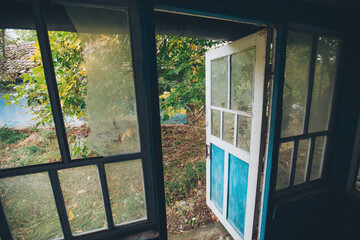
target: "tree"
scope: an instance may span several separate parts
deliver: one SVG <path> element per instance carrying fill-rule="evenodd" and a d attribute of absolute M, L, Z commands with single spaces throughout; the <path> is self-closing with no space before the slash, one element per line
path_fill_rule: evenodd
<path fill-rule="evenodd" d="M 84 64 L 81 52 L 81 43 L 77 33 L 59 32 L 50 32 L 49 37 L 52 53 L 54 66 L 60 98 L 64 116 L 76 117 L 80 117 L 85 114 L 86 77 L 84 73 Z M 29 73 L 25 73 L 21 75 L 24 84 L 18 85 L 13 85 L 16 92 L 15 94 L 8 94 L 4 96 L 10 104 L 10 97 L 16 104 L 21 99 L 27 98 L 27 107 L 31 108 L 32 112 L 35 114 L 35 118 L 37 125 L 41 124 L 52 123 L 53 120 L 44 71 L 42 63 L 40 49 L 37 39 L 34 45 L 36 50 L 30 59 L 37 66 L 31 69 Z"/>
<path fill-rule="evenodd" d="M 213 47 L 221 44 L 223 42 L 178 36 L 156 35 L 157 47 L 157 64 L 159 79 L 160 105 L 162 116 L 162 122 L 179 112 L 184 113 L 186 109 L 198 111 L 205 105 L 205 52 Z"/>
<path fill-rule="evenodd" d="M 107 93 L 106 96 L 116 96 L 120 94 L 127 98 L 121 99 L 121 104 L 110 111 L 115 112 L 129 113 L 135 111 L 134 101 L 135 96 L 128 93 L 133 91 L 132 71 L 129 39 L 122 39 L 129 37 L 117 35 L 116 37 L 98 34 L 83 34 L 81 39 L 78 33 L 62 32 L 49 32 L 49 36 L 60 99 L 64 117 L 79 118 L 88 116 L 87 109 L 94 111 L 95 104 L 91 104 L 91 99 L 87 100 L 88 88 L 88 74 L 93 75 L 93 85 L 96 83 L 92 96 Z M 157 36 L 157 64 L 159 75 L 159 87 L 163 120 L 167 119 L 178 112 L 184 113 L 187 109 L 196 111 L 202 108 L 205 102 L 205 52 L 211 48 L 222 43 L 216 41 L 176 36 Z M 30 60 L 36 65 L 30 72 L 21 75 L 24 84 L 14 86 L 16 93 L 4 95 L 9 104 L 16 103 L 21 99 L 27 98 L 27 105 L 35 114 L 36 124 L 51 124 L 53 121 L 41 57 L 39 45 L 36 39 L 34 46 L 36 50 Z M 122 82 L 121 94 L 113 87 L 108 86 Z M 120 81 L 108 82 L 101 80 L 104 75 L 109 79 L 117 79 Z M 115 114 L 112 121 L 115 126 L 119 126 L 116 119 L 123 119 Z M 34 39 L 33 34 L 25 34 L 24 38 Z M 101 110 L 109 112 L 108 106 L 105 104 Z M 131 132 L 124 130 L 125 136 L 131 136 Z M 96 120 L 95 113 L 90 121 Z M 100 64 L 105 62 L 109 64 Z"/>

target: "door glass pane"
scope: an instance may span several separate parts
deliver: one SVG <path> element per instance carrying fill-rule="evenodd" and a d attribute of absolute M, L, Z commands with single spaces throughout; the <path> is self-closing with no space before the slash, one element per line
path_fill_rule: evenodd
<path fill-rule="evenodd" d="M 251 113 L 252 109 L 253 93 L 253 78 L 254 74 L 255 54 L 255 48 L 250 49 L 245 51 L 231 56 L 231 109 L 245 111 Z"/>
<path fill-rule="evenodd" d="M 211 110 L 211 133 L 212 135 L 217 137 L 220 138 L 220 132 L 221 116 L 221 112 L 217 110 Z"/>
<path fill-rule="evenodd" d="M 224 112 L 223 114 L 224 119 L 223 130 L 223 140 L 224 140 L 232 144 L 234 144 L 234 123 L 235 115 L 231 113 Z"/>
<path fill-rule="evenodd" d="M 312 36 L 308 34 L 289 32 L 287 43 L 286 56 L 285 78 L 283 94 L 283 109 L 282 118 L 281 137 L 285 137 L 298 135 L 303 133 L 306 105 L 308 86 L 309 71 L 312 45 Z"/>
<path fill-rule="evenodd" d="M 61 103 L 66 126 L 68 139 L 72 158 L 79 158 L 99 156 L 105 156 L 140 151 L 139 134 L 137 116 L 131 49 L 130 34 L 127 11 L 118 9 L 65 7 L 76 32 L 49 31 L 49 35 Z"/>
<path fill-rule="evenodd" d="M 323 161 L 325 149 L 326 141 L 326 136 L 320 136 L 322 137 L 317 137 L 315 141 L 314 152 L 313 156 L 312 165 L 311 171 L 310 180 L 314 180 L 319 178 L 321 177 Z"/>
<path fill-rule="evenodd" d="M 228 107 L 228 57 L 226 56 L 211 61 L 211 105 L 214 106 L 226 108 Z"/>
<path fill-rule="evenodd" d="M 143 182 L 142 164 L 140 159 L 130 161 L 107 164 L 105 165 L 109 192 L 113 216 L 114 222 L 115 224 L 119 224 L 139 219 L 143 219 L 147 217 L 146 211 L 145 198 Z"/>
<path fill-rule="evenodd" d="M 247 194 L 248 180 L 249 165 L 240 159 L 236 157 L 229 153 L 229 187 L 228 210 L 227 208 L 228 216 L 228 220 L 235 228 L 240 234 L 243 238 L 244 232 Z"/>
<path fill-rule="evenodd" d="M 222 149 L 213 144 L 211 144 L 211 153 L 210 160 L 211 158 L 210 175 L 210 198 L 213 203 L 220 212 L 223 212 L 223 205 L 224 177 L 224 169 L 225 151 Z"/>
<path fill-rule="evenodd" d="M 71 229 L 74 235 L 89 231 L 107 227 L 101 189 L 98 174 L 97 166 L 84 166 L 86 167 L 81 167 L 63 170 L 58 171 L 59 177 L 67 211 Z"/>
<path fill-rule="evenodd" d="M 237 147 L 239 147 L 247 151 L 250 151 L 251 131 L 251 122 L 252 118 L 250 117 L 245 116 L 241 115 L 238 115 L 237 118 L 238 123 L 237 136 Z"/>
<path fill-rule="evenodd" d="M 315 71 L 313 88 L 309 124 L 309 132 L 315 132 L 324 131 L 328 129 L 332 100 L 334 85 L 336 74 L 336 69 L 337 57 L 339 45 L 339 40 L 331 38 L 319 37 L 318 41 L 318 45 L 316 59 Z"/>
<path fill-rule="evenodd" d="M 306 172 L 309 154 L 309 149 L 310 139 L 301 139 L 303 140 L 299 140 L 298 147 L 297 158 L 296 163 L 295 176 L 294 181 L 294 185 L 300 184 L 304 182 L 305 182 Z"/>
<path fill-rule="evenodd" d="M 14 239 L 53 239 L 60 238 L 63 236 L 55 204 L 49 179 L 47 173 L 40 173 L 36 174 L 15 177 L 0 179 L 0 196 L 12 234 Z"/>
<path fill-rule="evenodd" d="M 4 168 L 21 167 L 31 165 L 60 161 L 61 159 L 57 140 L 53 122 L 53 118 L 50 103 L 37 36 L 37 32 L 33 30 L 11 29 L 0 29 L 0 169 Z"/>
<path fill-rule="evenodd" d="M 277 177 L 276 188 L 277 190 L 285 188 L 289 186 L 290 174 L 290 170 L 292 159 L 294 142 L 287 142 L 281 144 L 279 152 L 278 163 Z"/>

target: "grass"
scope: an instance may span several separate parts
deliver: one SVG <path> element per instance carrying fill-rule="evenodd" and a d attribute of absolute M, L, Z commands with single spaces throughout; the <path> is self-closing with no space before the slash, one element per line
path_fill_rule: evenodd
<path fill-rule="evenodd" d="M 0 179 L 0 196 L 13 234 L 15 239 L 52 239 L 61 237 L 62 233 L 52 193 L 51 187 L 47 173 L 35 174 L 4 179 Z M 171 126 L 162 126 L 163 139 L 166 198 L 167 204 L 171 205 L 191 195 L 199 185 L 205 184 L 205 151 L 198 151 L 205 147 L 205 129 L 203 123 L 177 127 Z M 106 228 L 107 225 L 97 167 L 93 165 L 58 171 L 60 181 L 70 224 L 73 234 L 79 234 L 96 229 Z M 133 160 L 128 162 L 111 163 L 105 165 L 113 217 L 115 224 L 120 224 L 131 221 L 146 218 L 145 194 L 144 193 L 141 160 Z M 0 167 L 4 168 L 24 166 L 35 164 L 59 161 L 60 158 L 56 136 L 54 130 L 45 128 L 33 128 L 18 130 L 3 128 L 0 131 L 0 143 L 4 145 L 0 150 Z"/>
<path fill-rule="evenodd" d="M 20 131 L 15 131 L 10 129 L 6 127 L 2 127 L 1 129 L 0 127 L 0 143 L 2 148 L 9 144 L 13 144 L 29 136 L 25 133 Z"/>
<path fill-rule="evenodd" d="M 35 174 L 4 179 L 0 179 L 0 195 L 13 235 L 15 239 L 52 239 L 61 237 L 62 233 L 47 173 Z M 70 224 L 73 234 L 79 234 L 96 229 L 106 228 L 107 224 L 98 174 L 97 166 L 88 166 L 58 171 L 60 181 Z M 57 138 L 54 130 L 45 128 L 33 128 L 17 130 L 2 127 L 0 142 L 2 146 L 0 150 L 0 168 L 17 167 L 56 161 L 60 160 Z M 142 172 L 141 160 L 134 160 L 125 162 L 105 164 L 113 216 L 115 224 L 120 224 L 134 220 L 146 218 L 146 211 Z"/>
<path fill-rule="evenodd" d="M 55 132 L 53 129 L 41 128 L 30 128 L 19 130 L 15 130 L 7 128 L 1 128 L 0 131 L 0 168 L 4 168 L 19 167 L 38 164 L 60 161 L 60 154 Z"/>
<path fill-rule="evenodd" d="M 62 234 L 50 186 L 49 180 L 46 173 L 35 174 L 3 179 L 0 180 L 0 195 L 14 239 L 54 239 L 62 236 Z"/>
<path fill-rule="evenodd" d="M 201 114 L 196 117 L 190 115 L 189 118 L 191 123 L 189 125 L 177 126 L 162 126 L 163 151 L 165 188 L 166 202 L 169 206 L 192 195 L 195 189 L 200 185 L 205 184 L 206 178 L 205 146 L 206 144 L 205 125 L 204 116 Z"/>

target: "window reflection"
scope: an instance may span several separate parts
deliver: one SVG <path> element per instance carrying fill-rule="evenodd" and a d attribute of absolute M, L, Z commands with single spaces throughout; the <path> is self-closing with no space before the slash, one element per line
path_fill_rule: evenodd
<path fill-rule="evenodd" d="M 303 134 L 306 109 L 306 105 L 308 86 L 311 54 L 312 36 L 308 34 L 290 32 L 288 38 L 286 53 L 286 57 L 285 78 L 283 94 L 283 108 L 281 137 L 286 137 Z"/>
<path fill-rule="evenodd" d="M 323 131 L 328 129 L 329 120 L 331 108 L 333 92 L 336 74 L 336 67 L 338 50 L 339 44 L 339 40 L 331 38 L 319 37 L 316 58 L 314 81 L 313 86 L 311 106 L 309 124 L 309 132 L 316 132 Z"/>
<path fill-rule="evenodd" d="M 49 32 L 50 42 L 62 109 L 64 115 L 71 155 L 73 159 L 78 158 L 113 155 L 140 151 L 139 131 L 138 127 L 131 50 L 130 33 L 126 11 L 122 10 L 98 9 L 88 8 L 66 7 L 67 12 L 77 32 Z"/>

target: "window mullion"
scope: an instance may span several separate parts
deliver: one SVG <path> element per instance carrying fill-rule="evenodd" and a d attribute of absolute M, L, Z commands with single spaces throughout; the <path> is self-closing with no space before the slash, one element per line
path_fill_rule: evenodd
<path fill-rule="evenodd" d="M 62 160 L 65 163 L 69 163 L 71 159 L 69 149 L 63 117 L 57 85 L 52 58 L 51 50 L 49 41 L 48 32 L 47 26 L 45 20 L 43 7 L 39 0 L 35 0 L 33 5 L 35 17 L 35 21 L 43 64 L 46 81 L 49 95 L 54 122 Z"/>
<path fill-rule="evenodd" d="M 154 27 L 154 8 L 151 2 L 140 0 L 131 2 L 130 9 L 130 26 L 134 73 L 135 87 L 138 118 L 140 133 L 142 158 L 147 212 L 148 220 L 160 230 L 160 239 L 167 239 L 166 220 L 164 181 L 162 157 L 159 99 L 156 66 L 156 49 Z"/>
<path fill-rule="evenodd" d="M 310 112 L 312 99 L 312 95 L 314 80 L 315 71 L 316 57 L 318 41 L 318 39 L 317 35 L 313 35 L 312 45 L 311 54 L 310 66 L 309 75 L 309 81 L 307 94 L 306 109 L 305 119 L 304 126 L 304 132 L 302 133 L 307 134 L 308 132 L 310 116 Z"/>
<path fill-rule="evenodd" d="M 0 200 L 0 235 L 2 239 L 6 239 L 11 240 L 13 239 L 10 228 L 7 221 L 4 209 Z"/>
<path fill-rule="evenodd" d="M 290 170 L 290 174 L 289 185 L 290 187 L 294 185 L 295 173 L 296 168 L 297 156 L 298 150 L 299 140 L 295 140 L 294 148 L 293 149 L 291 165 Z"/>
<path fill-rule="evenodd" d="M 55 201 L 57 210 L 58 212 L 59 218 L 63 232 L 65 240 L 72 239 L 72 235 L 70 225 L 68 218 L 65 204 L 63 196 L 61 189 L 60 181 L 56 170 L 51 170 L 48 172 L 52 188 Z"/>
<path fill-rule="evenodd" d="M 113 221 L 111 205 L 108 187 L 107 181 L 105 168 L 103 163 L 100 163 L 96 166 L 98 166 L 98 169 L 101 186 L 102 193 L 103 199 L 106 215 L 108 227 L 109 231 L 110 230 L 114 229 L 114 221 Z"/>
<path fill-rule="evenodd" d="M 309 153 L 308 162 L 306 168 L 306 178 L 305 182 L 309 182 L 310 181 L 310 177 L 311 173 L 312 163 L 314 152 L 316 137 L 312 137 L 311 140 Z"/>

